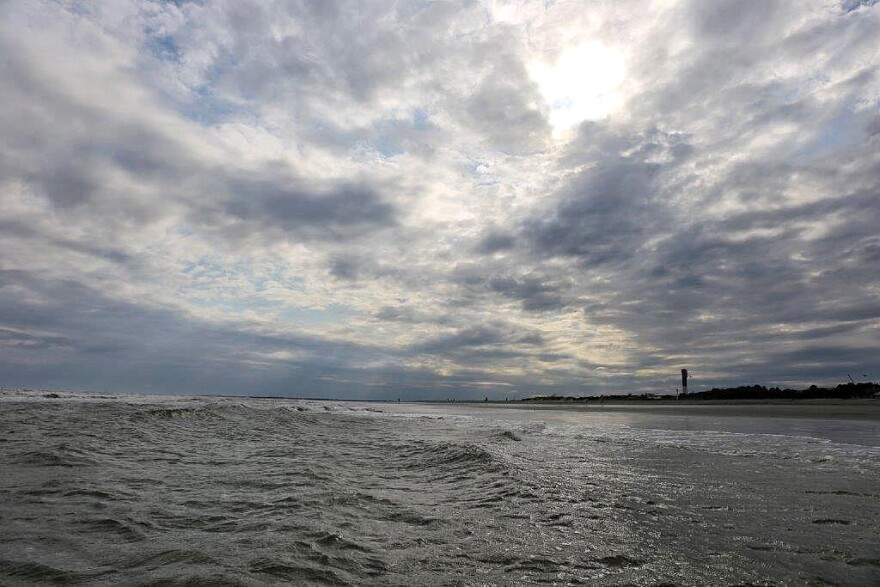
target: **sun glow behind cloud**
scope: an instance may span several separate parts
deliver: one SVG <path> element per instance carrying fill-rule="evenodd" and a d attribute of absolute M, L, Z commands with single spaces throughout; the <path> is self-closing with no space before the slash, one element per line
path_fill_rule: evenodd
<path fill-rule="evenodd" d="M 52 2 L 0 3 L 0 315 L 0 384 L 325 395 L 335 397 L 501 397 L 486 381 L 515 394 L 675 389 L 679 367 L 686 364 L 707 383 L 831 383 L 843 370 L 867 374 L 876 360 L 878 323 L 880 148 L 876 38 L 880 4 L 841 5 L 818 0 L 767 3 L 629 2 L 498 0 L 454 3 L 324 2 L 147 3 L 107 0 L 96 7 Z"/>
<path fill-rule="evenodd" d="M 604 118 L 620 107 L 623 99 L 619 91 L 624 79 L 624 62 L 621 53 L 599 42 L 592 41 L 565 49 L 553 64 L 536 61 L 530 64 L 529 73 L 538 86 L 541 93 L 550 109 L 550 122 L 557 137 L 564 135 L 567 130 L 585 120 L 598 120 Z"/>

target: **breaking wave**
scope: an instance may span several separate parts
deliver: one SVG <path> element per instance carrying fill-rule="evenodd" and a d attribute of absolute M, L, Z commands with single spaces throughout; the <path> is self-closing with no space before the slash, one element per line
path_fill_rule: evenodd
<path fill-rule="evenodd" d="M 880 572 L 867 538 L 877 531 L 876 483 L 879 475 L 874 449 L 810 440 L 750 435 L 646 431 L 610 426 L 571 426 L 445 414 L 396 414 L 382 407 L 299 401 L 184 398 L 122 400 L 103 398 L 39 398 L 4 403 L 0 416 L 0 459 L 9 466 L 0 479 L 0 583 L 242 584 L 283 583 L 326 585 L 493 584 L 723 584 L 780 582 L 870 584 Z M 795 529 L 784 540 L 765 535 L 767 527 Z M 786 564 L 767 564 L 770 555 Z M 796 481 L 809 475 L 809 488 Z"/>

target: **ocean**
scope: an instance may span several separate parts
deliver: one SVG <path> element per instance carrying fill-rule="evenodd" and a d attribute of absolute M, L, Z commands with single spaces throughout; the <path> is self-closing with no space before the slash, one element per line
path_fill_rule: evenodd
<path fill-rule="evenodd" d="M 876 585 L 880 584 L 880 423 L 873 419 L 765 418 L 755 416 L 673 412 L 510 409 L 504 406 L 396 404 L 270 399 L 136 396 L 5 391 L 0 396 L 0 584 L 307 585 Z"/>

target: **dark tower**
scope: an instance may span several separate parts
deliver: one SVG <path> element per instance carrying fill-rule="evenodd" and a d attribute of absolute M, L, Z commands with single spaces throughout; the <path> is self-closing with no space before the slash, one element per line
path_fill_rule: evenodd
<path fill-rule="evenodd" d="M 682 395 L 687 394 L 687 386 L 688 374 L 688 370 L 683 368 L 682 370 L 681 368 L 682 388 Z"/>

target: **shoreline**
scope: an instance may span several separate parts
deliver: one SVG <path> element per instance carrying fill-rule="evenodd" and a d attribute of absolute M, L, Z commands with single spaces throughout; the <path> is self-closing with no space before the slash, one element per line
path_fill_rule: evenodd
<path fill-rule="evenodd" d="M 554 410 L 584 412 L 601 412 L 658 413 L 681 416 L 756 417 L 880 421 L 880 399 L 842 399 L 788 400 L 770 399 L 766 400 L 688 400 L 668 401 L 644 400 L 571 402 L 561 401 L 495 402 L 462 402 L 457 404 L 471 407 L 496 408 L 523 410 Z"/>

